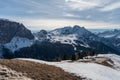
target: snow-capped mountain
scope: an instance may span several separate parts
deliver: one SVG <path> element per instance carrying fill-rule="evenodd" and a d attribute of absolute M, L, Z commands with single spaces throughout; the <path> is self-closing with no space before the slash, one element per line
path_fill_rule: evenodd
<path fill-rule="evenodd" d="M 106 39 L 102 37 L 100 37 L 84 28 L 77 25 L 73 26 L 74 27 L 68 26 L 63 28 L 59 28 L 48 32 L 45 30 L 41 30 L 40 32 L 32 34 L 24 25 L 19 23 L 6 20 L 0 20 L 0 38 L 1 36 L 0 41 L 1 47 L 0 52 L 4 53 L 3 54 L 3 57 L 11 57 L 9 58 L 18 57 L 29 57 L 37 59 L 50 60 L 52 60 L 58 57 L 66 55 L 73 55 L 76 53 L 87 52 L 104 53 L 114 53 L 118 54 L 119 53 L 118 49 L 113 45 L 115 44 L 111 44 L 111 42 Z"/>
<path fill-rule="evenodd" d="M 76 25 L 72 27 L 70 26 L 62 28 L 56 29 L 50 32 L 55 35 L 63 35 L 76 34 L 80 36 L 87 35 L 91 34 L 91 32 L 90 32 L 83 27 L 81 27 L 77 25 Z"/>
<path fill-rule="evenodd" d="M 116 30 L 107 31 L 100 33 L 98 33 L 98 36 L 106 38 L 120 38 L 120 30 L 114 29 Z"/>
<path fill-rule="evenodd" d="M 115 29 L 115 30 L 110 31 L 106 31 L 98 34 L 99 37 L 103 37 L 109 42 L 118 50 L 120 51 L 120 30 Z"/>
<path fill-rule="evenodd" d="M 82 43 L 86 44 L 87 41 L 84 40 L 88 38 L 91 40 L 96 40 L 97 38 L 98 37 L 83 27 L 81 27 L 76 25 L 73 27 L 69 27 L 71 26 L 67 27 L 61 28 L 53 30 L 49 32 L 45 31 L 46 30 L 41 30 L 41 31 L 35 34 L 34 34 L 36 38 L 37 39 L 41 41 L 44 40 L 42 41 L 47 40 L 48 40 L 52 42 L 59 42 L 65 44 L 77 44 L 77 41 L 81 41 Z"/>
<path fill-rule="evenodd" d="M 83 27 L 81 27 L 77 25 L 76 25 L 72 27 L 67 27 L 56 29 L 48 33 L 50 34 L 47 35 L 51 36 L 50 40 L 53 41 L 59 41 L 63 43 L 67 43 L 65 42 L 73 44 L 72 43 L 74 44 L 78 41 L 80 41 L 85 44 L 87 44 L 88 43 L 86 39 L 89 38 L 90 40 L 94 40 L 98 37 Z"/>
<path fill-rule="evenodd" d="M 106 53 L 104 52 L 109 53 L 107 52 L 111 53 L 118 52 L 114 50 L 114 49 L 107 45 L 107 43 L 108 43 L 110 42 L 105 43 L 105 41 L 101 41 L 105 39 L 103 38 L 99 37 L 86 29 L 83 27 L 81 27 L 77 25 L 76 25 L 72 27 L 68 26 L 63 28 L 59 28 L 51 31 L 50 32 L 44 31 L 46 30 L 41 30 L 41 31 L 35 34 L 34 34 L 37 40 L 41 42 L 47 41 L 51 43 L 58 43 L 62 44 L 71 45 L 73 48 L 75 52 L 88 51 L 94 51 L 99 52 L 103 53 L 101 52 Z"/>

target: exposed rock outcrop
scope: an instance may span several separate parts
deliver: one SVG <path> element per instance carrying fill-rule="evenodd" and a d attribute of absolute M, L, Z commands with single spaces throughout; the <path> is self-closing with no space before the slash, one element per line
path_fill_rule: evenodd
<path fill-rule="evenodd" d="M 7 20 L 0 19 L 0 44 L 4 44 L 10 42 L 11 41 L 13 37 L 20 37 L 24 38 L 33 39 L 34 37 L 31 32 L 31 31 L 27 29 L 24 25 L 20 23 L 14 22 Z"/>

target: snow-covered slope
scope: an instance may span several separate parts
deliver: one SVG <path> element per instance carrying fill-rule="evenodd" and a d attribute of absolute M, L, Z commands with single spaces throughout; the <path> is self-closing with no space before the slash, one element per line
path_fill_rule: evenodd
<path fill-rule="evenodd" d="M 72 62 L 68 61 L 56 62 L 48 62 L 39 60 L 29 59 L 23 59 L 21 60 L 25 60 L 37 62 L 39 63 L 51 65 L 62 68 L 64 70 L 67 72 L 75 74 L 77 76 L 79 76 L 83 78 L 87 78 L 83 80 L 120 80 L 120 70 L 119 71 L 118 67 L 120 68 L 120 56 L 113 54 L 103 54 L 105 55 L 100 55 L 97 57 L 105 57 L 110 59 L 114 62 L 114 66 L 118 66 L 116 68 L 113 68 L 109 67 L 99 64 L 92 62 L 85 63 L 83 62 L 78 61 Z"/>
<path fill-rule="evenodd" d="M 10 43 L 3 44 L 5 45 L 3 46 L 13 52 L 20 49 L 20 48 L 27 47 L 31 46 L 34 42 L 34 40 L 30 40 L 26 38 L 14 37 L 11 41 Z"/>
<path fill-rule="evenodd" d="M 57 36 L 51 36 L 51 42 L 61 42 L 63 44 L 76 44 L 75 40 L 77 40 L 77 38 L 75 34 L 71 35 L 69 35 L 65 36 L 67 35 Z"/>

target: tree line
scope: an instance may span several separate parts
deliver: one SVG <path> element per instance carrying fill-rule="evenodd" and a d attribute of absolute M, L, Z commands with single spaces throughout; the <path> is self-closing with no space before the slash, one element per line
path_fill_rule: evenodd
<path fill-rule="evenodd" d="M 83 58 L 88 59 L 90 57 L 97 56 L 97 53 L 93 52 L 83 52 L 79 53 L 76 53 L 72 55 L 65 55 L 61 57 L 62 56 L 55 58 L 55 61 L 68 60 L 70 60 L 75 61 L 81 59 L 85 59 Z"/>

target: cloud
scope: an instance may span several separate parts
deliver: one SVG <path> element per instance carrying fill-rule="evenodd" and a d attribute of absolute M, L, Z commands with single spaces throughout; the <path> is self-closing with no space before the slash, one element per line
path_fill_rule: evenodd
<path fill-rule="evenodd" d="M 111 11 L 116 9 L 120 9 L 120 2 L 117 2 L 113 3 L 104 7 L 101 9 L 99 10 L 104 11 Z"/>
<path fill-rule="evenodd" d="M 92 9 L 98 7 L 98 8 L 105 5 L 106 4 L 110 2 L 110 0 L 65 0 L 65 1 L 68 5 L 70 8 L 77 10 L 82 10 L 80 11 L 85 10 Z"/>
<path fill-rule="evenodd" d="M 22 22 L 30 28 L 35 28 L 34 26 L 38 26 L 37 28 L 42 28 L 41 26 L 43 23 L 43 26 L 47 26 L 47 27 L 42 27 L 46 29 L 48 28 L 48 29 L 53 28 L 48 26 L 51 26 L 63 26 L 73 24 L 82 24 L 85 26 L 91 26 L 94 28 L 95 28 L 103 23 L 103 24 L 107 26 L 109 25 L 104 23 L 109 23 L 112 25 L 119 24 L 120 20 L 120 13 L 119 9 L 120 5 L 120 0 L 23 0 L 25 1 L 19 0 L 0 0 L 0 17 L 4 18 L 8 18 L 8 20 L 10 16 L 11 17 L 10 19 Z M 100 22 L 98 21 L 101 21 L 101 24 L 96 24 Z M 25 19 L 25 20 L 23 21 L 20 20 L 24 19 Z M 24 18 L 27 18 L 27 21 L 26 19 Z M 101 28 L 103 26 L 102 24 Z M 40 24 L 39 22 L 40 20 Z M 90 25 L 89 23 L 90 21 Z M 97 25 L 94 25 L 95 24 Z"/>
<path fill-rule="evenodd" d="M 19 18 L 9 18 L 10 20 L 17 21 L 22 23 L 28 28 L 31 30 L 42 30 L 40 29 L 51 30 L 56 28 L 60 28 L 66 26 L 71 26 L 78 25 L 82 27 L 84 26 L 85 28 L 94 29 L 109 29 L 107 28 L 112 29 L 119 28 L 120 26 L 120 24 L 115 24 L 103 22 L 97 21 L 91 22 L 93 21 L 81 20 L 77 20 L 63 19 L 36 19 L 22 18 L 17 19 Z"/>
<path fill-rule="evenodd" d="M 102 22 L 97 22 L 97 21 L 93 23 L 94 22 L 82 20 L 64 20 L 56 19 L 58 20 L 54 19 L 46 19 L 44 20 L 24 20 L 23 23 L 27 26 L 28 26 L 29 29 L 33 30 L 37 30 L 44 29 L 49 30 L 62 27 L 67 26 L 71 26 L 78 25 L 82 27 L 84 26 L 85 28 L 94 29 L 108 29 L 109 26 L 109 29 L 113 29 L 118 28 L 120 27 L 120 24 L 114 24 Z"/>
<path fill-rule="evenodd" d="M 69 13 L 65 13 L 64 15 L 63 13 L 63 16 L 73 18 L 79 18 L 81 16 Z"/>

